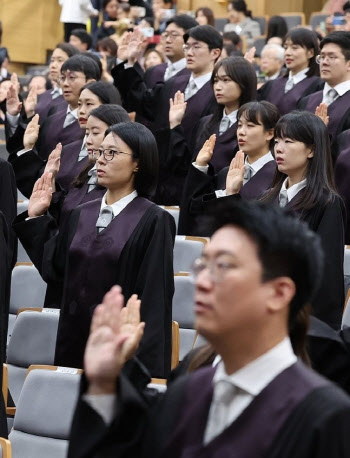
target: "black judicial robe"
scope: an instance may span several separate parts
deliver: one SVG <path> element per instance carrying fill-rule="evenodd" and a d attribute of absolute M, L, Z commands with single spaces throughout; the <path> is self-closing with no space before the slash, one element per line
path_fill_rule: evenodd
<path fill-rule="evenodd" d="M 350 441 L 348 430 L 350 419 L 350 400 L 344 392 L 302 364 L 297 362 L 275 377 L 230 426 L 206 445 L 202 443 L 213 394 L 212 379 L 216 370 L 211 367 L 198 370 L 186 377 L 182 377 L 169 386 L 167 392 L 156 400 L 150 398 L 146 393 L 142 396 L 126 377 L 122 376 L 118 379 L 116 415 L 111 425 L 107 427 L 99 415 L 80 397 L 73 421 L 68 458 L 136 458 L 165 458 L 230 458 L 234 457 L 245 458 L 344 458 L 350 455 Z"/>
<path fill-rule="evenodd" d="M 335 163 L 334 174 L 336 186 L 338 191 L 344 202 L 346 210 L 347 218 L 345 230 L 345 244 L 350 244 L 350 130 L 346 130 L 338 136 L 336 141 L 337 145 L 337 158 Z"/>
<path fill-rule="evenodd" d="M 286 83 L 288 81 L 288 77 L 279 77 L 276 79 L 268 82 L 259 89 L 258 94 L 259 100 L 265 100 L 274 104 L 279 110 L 282 115 L 286 114 L 297 108 L 297 105 L 300 100 L 308 95 L 320 90 L 323 84 L 324 84 L 320 78 L 316 76 L 312 76 L 306 78 L 294 86 L 291 90 L 286 93 L 284 92 Z"/>
<path fill-rule="evenodd" d="M 8 162 L 1 158 L 0 159 L 0 210 L 5 218 L 8 229 L 8 233 L 7 237 L 9 254 L 11 262 L 11 267 L 15 266 L 17 259 L 17 239 L 12 227 L 12 222 L 17 214 L 17 192 L 15 176 L 12 166 Z"/>
<path fill-rule="evenodd" d="M 39 115 L 39 120 L 40 124 L 51 114 L 59 110 L 67 109 L 67 103 L 62 95 L 60 95 L 53 100 L 51 93 L 53 89 L 51 89 L 38 96 L 38 102 L 35 109 L 35 113 Z"/>
<path fill-rule="evenodd" d="M 203 173 L 195 167 L 191 166 L 187 175 L 180 207 L 178 234 L 201 236 L 207 235 L 204 228 L 204 223 L 207 212 L 206 210 L 215 203 L 215 190 L 226 189 L 226 179 L 229 167 L 225 167 L 215 176 L 213 168 L 209 163 L 208 174 Z M 261 168 L 242 188 L 240 192 L 240 197 L 247 200 L 251 200 L 259 198 L 271 186 L 276 169 L 276 165 L 275 161 L 270 161 Z"/>
<path fill-rule="evenodd" d="M 175 224 L 171 215 L 146 199 L 137 197 L 99 234 L 95 225 L 100 212 L 101 198 L 82 205 L 72 212 L 66 227 L 58 232 L 54 219 L 48 215 L 26 221 L 27 211 L 20 215 L 14 221 L 15 230 L 33 262 L 38 269 L 45 281 L 63 281 L 63 296 L 56 348 L 55 364 L 71 367 L 82 367 L 84 349 L 88 337 L 91 318 L 94 308 L 101 302 L 104 295 L 113 285 L 118 284 L 122 287 L 126 301 L 132 294 L 138 294 L 142 302 L 141 317 L 147 324 L 138 355 L 154 377 L 166 377 L 170 370 L 171 344 L 172 297 L 174 289 L 173 274 L 173 245 L 175 234 Z"/>
<path fill-rule="evenodd" d="M 327 126 L 331 141 L 334 142 L 337 135 L 338 135 L 345 130 L 350 129 L 350 91 L 347 91 L 344 95 L 338 98 L 328 106 L 328 110 L 329 122 Z M 317 106 L 322 102 L 323 96 L 323 89 L 309 96 L 302 99 L 298 105 L 298 108 L 304 110 L 309 111 L 314 113 Z M 335 160 L 334 153 L 332 148 L 333 161 Z"/>
<path fill-rule="evenodd" d="M 151 89 L 155 86 L 157 82 L 164 82 L 164 76 L 168 65 L 167 63 L 163 63 L 158 65 L 157 65 L 150 68 L 144 73 L 144 80 L 148 88 Z M 186 68 L 185 68 L 181 70 L 175 75 L 183 75 L 190 74 L 190 71 Z"/>
<path fill-rule="evenodd" d="M 25 197 L 30 198 L 35 182 L 40 178 L 44 171 L 46 164 L 46 159 L 42 159 L 35 148 L 19 156 L 14 153 L 9 155 L 8 160 L 12 165 L 16 176 L 17 187 Z M 80 139 L 63 146 L 61 155 L 60 168 L 56 178 L 57 183 L 63 188 L 68 190 L 73 180 L 88 163 L 88 156 L 80 161 L 77 160 L 84 140 Z"/>

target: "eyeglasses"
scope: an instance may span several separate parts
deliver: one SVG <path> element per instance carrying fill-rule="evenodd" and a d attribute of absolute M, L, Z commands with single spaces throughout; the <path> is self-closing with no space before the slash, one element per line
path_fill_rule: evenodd
<path fill-rule="evenodd" d="M 334 63 L 338 58 L 339 60 L 340 56 L 332 55 L 326 55 L 320 54 L 322 55 L 317 55 L 315 59 L 317 64 L 319 64 L 323 61 L 329 60 L 327 61 L 330 63 Z"/>
<path fill-rule="evenodd" d="M 62 76 L 58 77 L 57 81 L 61 86 L 65 81 L 66 80 L 70 83 L 74 83 L 74 82 L 77 78 L 81 78 L 80 74 L 79 76 L 78 76 L 68 73 L 70 74 L 64 75 L 60 75 Z"/>
<path fill-rule="evenodd" d="M 202 49 L 204 49 L 206 48 L 202 46 L 197 43 L 195 43 L 191 45 L 187 44 L 184 44 L 183 47 L 183 51 L 184 53 L 188 53 L 188 51 L 192 50 L 193 53 L 195 53 Z"/>
<path fill-rule="evenodd" d="M 98 149 L 96 150 L 92 150 L 92 155 L 94 159 L 98 159 L 102 154 L 103 156 L 106 161 L 110 161 L 113 160 L 114 156 L 119 156 L 120 154 L 124 154 L 132 156 L 134 154 L 110 149 L 101 150 L 103 149 Z"/>
<path fill-rule="evenodd" d="M 182 37 L 184 36 L 175 32 L 165 32 L 161 34 L 162 39 L 167 40 L 169 38 L 173 41 L 180 37 Z"/>
<path fill-rule="evenodd" d="M 211 278 L 213 282 L 218 283 L 223 282 L 226 275 L 229 271 L 235 267 L 235 263 L 227 261 L 226 257 L 220 256 L 212 261 L 208 261 L 206 258 L 202 257 L 196 259 L 192 265 L 191 272 L 192 276 L 195 280 L 203 270 L 208 268 L 210 273 Z"/>

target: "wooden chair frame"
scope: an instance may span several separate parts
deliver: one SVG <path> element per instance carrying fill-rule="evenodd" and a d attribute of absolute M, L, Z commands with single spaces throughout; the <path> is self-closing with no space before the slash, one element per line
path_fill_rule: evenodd
<path fill-rule="evenodd" d="M 7 439 L 0 437 L 0 446 L 2 450 L 2 457 L 5 458 L 12 458 L 12 453 L 11 442 Z"/>

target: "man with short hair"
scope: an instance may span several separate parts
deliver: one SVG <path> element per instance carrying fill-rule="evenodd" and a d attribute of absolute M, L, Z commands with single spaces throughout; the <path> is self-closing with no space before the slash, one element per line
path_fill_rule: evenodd
<path fill-rule="evenodd" d="M 265 81 L 273 80 L 280 76 L 284 63 L 284 51 L 283 47 L 275 44 L 268 44 L 264 46 L 261 52 L 260 67 L 261 71 L 265 76 Z"/>
<path fill-rule="evenodd" d="M 326 103 L 328 107 L 329 122 L 328 127 L 329 133 L 332 141 L 334 141 L 337 135 L 350 127 L 350 32 L 339 31 L 335 31 L 326 36 L 320 43 L 320 54 L 317 58 L 320 66 L 320 76 L 325 83 L 323 89 L 304 98 L 298 104 L 298 109 L 304 109 L 308 111 L 315 112 L 316 108 L 322 103 Z"/>
<path fill-rule="evenodd" d="M 69 40 L 69 44 L 70 44 L 75 47 L 81 52 L 88 51 L 91 49 L 93 41 L 91 35 L 84 30 L 85 29 L 74 29 L 70 34 Z"/>
<path fill-rule="evenodd" d="M 343 391 L 305 366 L 297 357 L 304 357 L 307 315 L 305 308 L 317 291 L 322 269 L 322 251 L 319 237 L 309 230 L 307 225 L 279 208 L 256 202 L 240 202 L 233 204 L 219 203 L 213 224 L 214 235 L 204 249 L 202 257 L 195 262 L 193 270 L 196 285 L 195 296 L 195 326 L 199 333 L 206 338 L 217 354 L 217 366 L 209 365 L 171 383 L 166 393 L 155 402 L 147 391 L 140 393 L 131 377 L 126 377 L 122 370 L 125 361 L 137 347 L 144 324 L 139 324 L 136 312 L 132 317 L 133 329 L 118 317 L 123 303 L 119 288 L 112 289 L 95 312 L 85 354 L 85 377 L 82 397 L 79 401 L 73 422 L 68 457 L 168 457 L 209 458 L 214 457 L 323 458 L 327 457 L 338 458 L 350 456 L 348 429 L 350 418 L 350 399 Z"/>

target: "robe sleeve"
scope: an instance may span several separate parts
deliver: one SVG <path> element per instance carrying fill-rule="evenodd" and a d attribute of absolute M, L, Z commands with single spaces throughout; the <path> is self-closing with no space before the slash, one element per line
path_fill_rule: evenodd
<path fill-rule="evenodd" d="M 46 162 L 40 158 L 35 149 L 30 150 L 19 156 L 15 154 L 11 154 L 8 159 L 12 166 L 15 173 L 17 186 L 23 195 L 29 199 L 32 193 L 34 185 L 37 179 L 40 178 L 45 168 Z"/>

